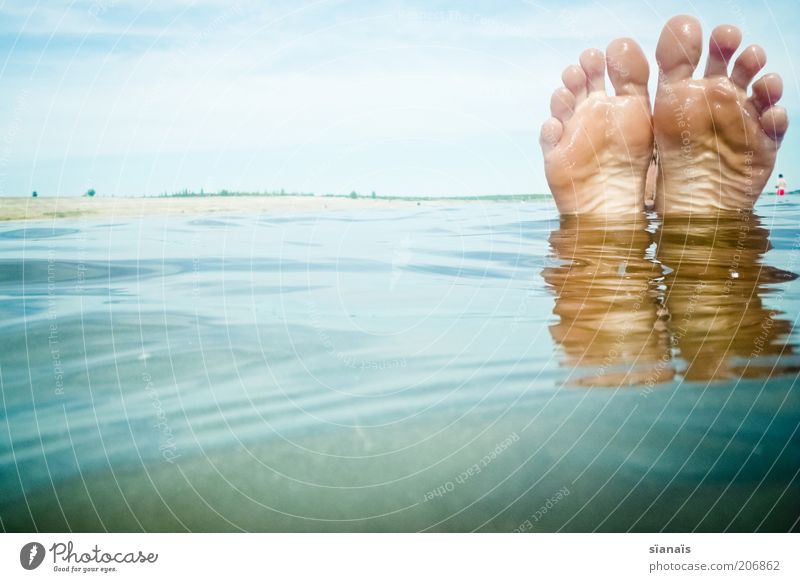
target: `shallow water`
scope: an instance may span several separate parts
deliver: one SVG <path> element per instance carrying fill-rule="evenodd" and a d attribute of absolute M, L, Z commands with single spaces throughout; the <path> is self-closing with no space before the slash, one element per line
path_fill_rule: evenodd
<path fill-rule="evenodd" d="M 308 530 L 741 531 L 797 529 L 800 459 L 797 334 L 792 331 L 800 310 L 800 204 L 767 196 L 747 220 L 602 227 L 559 221 L 550 203 L 495 204 L 287 216 L 163 217 L 0 224 L 0 382 L 0 517 L 5 530 Z"/>

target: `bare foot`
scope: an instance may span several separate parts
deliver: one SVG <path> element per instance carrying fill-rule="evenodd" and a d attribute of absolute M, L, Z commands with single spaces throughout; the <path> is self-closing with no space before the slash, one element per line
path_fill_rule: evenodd
<path fill-rule="evenodd" d="M 747 94 L 747 87 L 766 61 L 765 51 L 757 45 L 748 46 L 736 60 L 730 78 L 727 71 L 729 61 L 741 43 L 741 32 L 735 26 L 725 25 L 716 27 L 711 35 L 709 55 L 704 78 L 693 80 L 692 74 L 699 62 L 702 50 L 702 34 L 700 22 L 691 16 L 674 16 L 664 27 L 657 48 L 656 56 L 659 67 L 659 83 L 654 109 L 654 132 L 660 160 L 655 209 L 661 213 L 686 215 L 698 212 L 750 209 L 762 191 L 773 169 L 779 144 L 788 127 L 787 112 L 781 107 L 774 106 L 782 94 L 782 80 L 777 74 L 767 74 L 753 84 L 750 98 Z"/>
<path fill-rule="evenodd" d="M 564 85 L 553 93 L 551 101 L 552 117 L 543 124 L 540 139 L 544 155 L 546 177 L 561 214 L 584 214 L 605 215 L 611 218 L 643 212 L 646 175 L 653 151 L 652 119 L 647 86 L 649 66 L 640 46 L 632 39 L 622 38 L 613 41 L 607 48 L 608 74 L 617 96 L 607 95 L 605 89 L 606 59 L 601 51 L 594 49 L 585 50 L 580 57 L 580 65 L 569 66 L 562 75 Z"/>

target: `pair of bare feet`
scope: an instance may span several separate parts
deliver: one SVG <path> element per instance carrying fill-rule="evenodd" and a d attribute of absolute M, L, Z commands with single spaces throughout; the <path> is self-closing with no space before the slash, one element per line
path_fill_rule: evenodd
<path fill-rule="evenodd" d="M 664 27 L 655 52 L 659 70 L 658 87 L 652 114 L 648 91 L 649 65 L 638 43 L 625 37 L 611 42 L 604 56 L 600 50 L 588 49 L 580 55 L 580 65 L 569 66 L 562 75 L 564 86 L 554 91 L 551 102 L 552 117 L 543 124 L 540 137 L 547 179 L 561 214 L 601 215 L 611 219 L 640 214 L 644 209 L 645 181 L 655 150 L 659 159 L 656 182 L 655 207 L 660 214 L 685 215 L 752 208 L 770 176 L 780 143 L 788 127 L 787 112 L 776 104 L 782 93 L 782 80 L 777 74 L 767 74 L 752 84 L 749 98 L 746 90 L 767 60 L 763 49 L 756 45 L 747 46 L 737 59 L 729 76 L 728 64 L 741 42 L 741 31 L 732 25 L 717 26 L 712 33 L 704 79 L 691 78 L 702 54 L 702 31 L 698 19 L 684 15 L 673 17 Z M 608 95 L 605 90 L 606 69 L 616 95 Z"/>

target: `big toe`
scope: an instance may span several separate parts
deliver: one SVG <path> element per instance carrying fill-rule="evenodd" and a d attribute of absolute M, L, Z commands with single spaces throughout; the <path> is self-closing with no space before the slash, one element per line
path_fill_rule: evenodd
<path fill-rule="evenodd" d="M 646 58 L 641 48 L 637 42 L 629 38 L 620 38 L 611 42 L 607 48 L 606 58 L 609 77 L 618 96 L 629 95 L 640 95 L 647 96 L 648 92 L 647 85 L 649 74 L 649 66 Z"/>
<path fill-rule="evenodd" d="M 656 60 L 667 81 L 673 81 L 690 78 L 698 65 L 702 51 L 702 31 L 700 23 L 696 18 L 686 15 L 672 17 L 663 28 L 656 50 Z"/>

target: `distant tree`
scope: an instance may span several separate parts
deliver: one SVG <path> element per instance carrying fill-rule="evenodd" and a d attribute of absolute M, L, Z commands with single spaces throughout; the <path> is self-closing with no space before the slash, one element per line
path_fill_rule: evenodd
<path fill-rule="evenodd" d="M 37 196 L 38 198 L 38 193 L 37 191 L 33 191 L 32 193 L 32 197 L 36 198 Z"/>
<path fill-rule="evenodd" d="M 358 198 L 358 195 L 356 191 L 352 191 L 350 194 L 350 198 L 354 199 Z"/>
<path fill-rule="evenodd" d="M 94 197 L 96 193 L 97 192 L 93 189 L 89 189 L 86 193 L 86 196 L 90 197 Z"/>
<path fill-rule="evenodd" d="M 371 197 L 374 198 L 376 198 L 376 192 L 374 191 L 371 192 Z"/>

